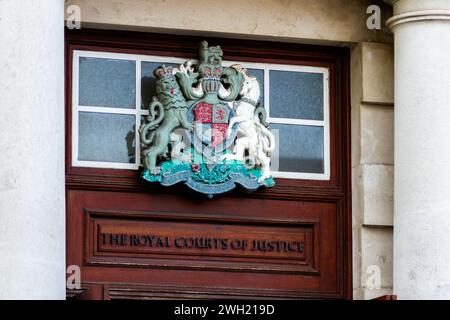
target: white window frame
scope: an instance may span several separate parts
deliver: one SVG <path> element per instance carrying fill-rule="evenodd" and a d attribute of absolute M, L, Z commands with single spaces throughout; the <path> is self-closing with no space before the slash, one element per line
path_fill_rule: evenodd
<path fill-rule="evenodd" d="M 72 96 L 72 167 L 84 167 L 137 170 L 140 165 L 140 143 L 137 131 L 141 124 L 141 117 L 149 114 L 148 110 L 141 109 L 141 68 L 142 62 L 156 62 L 182 64 L 186 59 L 174 57 L 129 54 L 121 53 L 78 50 L 73 50 Z M 267 119 L 269 123 L 314 126 L 324 127 L 324 139 L 323 143 L 324 151 L 324 173 L 308 173 L 294 172 L 272 171 L 273 176 L 277 178 L 317 180 L 330 180 L 330 154 L 329 83 L 329 68 L 319 67 L 265 63 L 259 63 L 232 61 L 223 61 L 223 66 L 229 66 L 233 64 L 241 64 L 244 68 L 264 70 L 264 105 L 267 111 Z M 134 115 L 136 122 L 135 163 L 125 163 L 78 160 L 79 140 L 79 112 L 86 112 L 115 114 Z M 80 57 L 110 59 L 134 61 L 136 66 L 136 86 L 135 109 L 79 105 L 79 61 Z M 316 73 L 323 74 L 323 120 L 311 120 L 270 117 L 270 71 L 282 71 Z"/>

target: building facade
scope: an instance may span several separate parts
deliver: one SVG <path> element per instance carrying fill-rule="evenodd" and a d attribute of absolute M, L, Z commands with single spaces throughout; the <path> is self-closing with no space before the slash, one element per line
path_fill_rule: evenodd
<path fill-rule="evenodd" d="M 450 0 L 415 0 L 231 1 L 216 4 L 209 1 L 77 0 L 0 1 L 0 94 L 1 98 L 0 239 L 0 298 L 66 299 L 96 284 L 108 284 L 109 296 L 119 298 L 257 297 L 367 299 L 396 294 L 399 299 L 450 299 L 450 251 L 448 247 L 450 171 L 448 160 L 450 132 L 447 122 L 450 100 Z M 263 102 L 271 106 L 268 117 L 272 127 L 279 128 L 280 169 L 274 175 L 277 186 L 248 196 L 238 192 L 211 200 L 189 200 L 185 189 L 148 188 L 137 180 L 140 148 L 134 137 L 146 112 L 145 79 L 154 84 L 151 72 L 159 63 L 178 64 L 187 59 L 197 59 L 197 43 L 204 38 L 223 49 L 224 64 L 238 62 L 251 69 L 264 87 Z M 213 237 L 207 230 L 215 230 L 214 239 L 254 237 L 283 241 L 302 238 L 301 256 L 285 252 L 278 255 L 194 251 L 181 254 L 172 247 L 158 252 L 127 248 L 120 238 L 154 232 L 162 238 L 167 231 L 172 236 Z M 67 268 L 70 264 L 81 267 L 81 289 L 66 289 Z M 282 107 L 297 101 L 323 106 L 318 115 Z M 81 13 L 81 29 L 70 30 L 64 22 Z M 297 97 L 291 84 L 301 77 L 305 90 Z M 320 148 L 318 165 L 311 160 L 318 144 Z M 379 16 L 380 28 L 369 25 Z M 294 136 L 306 138 L 297 144 Z M 134 136 L 126 136 L 134 125 Z"/>

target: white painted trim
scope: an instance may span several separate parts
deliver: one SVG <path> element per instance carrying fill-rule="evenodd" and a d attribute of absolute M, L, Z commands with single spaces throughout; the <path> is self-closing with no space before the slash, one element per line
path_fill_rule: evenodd
<path fill-rule="evenodd" d="M 136 110 L 137 109 L 121 108 L 103 107 L 93 106 L 78 106 L 78 111 L 83 112 L 103 113 L 114 114 L 119 114 L 132 115 L 136 114 L 147 115 L 149 114 L 149 111 L 144 109 Z"/>
<path fill-rule="evenodd" d="M 264 105 L 266 112 L 267 121 L 270 123 L 270 84 L 269 86 L 270 80 L 269 75 L 270 71 L 266 65 L 264 68 Z"/>
<path fill-rule="evenodd" d="M 73 59 L 72 63 L 73 67 L 72 76 L 72 166 L 79 166 L 78 161 L 78 131 L 79 123 L 78 114 L 79 82 L 79 55 L 75 50 L 73 53 Z"/>
<path fill-rule="evenodd" d="M 137 61 L 146 62 L 157 62 L 180 63 L 185 63 L 186 59 L 174 57 L 167 57 L 147 55 L 142 55 L 122 53 L 110 52 L 90 51 L 78 50 L 74 50 L 74 56 L 78 55 L 82 57 L 97 58 L 121 60 Z"/>
<path fill-rule="evenodd" d="M 229 66 L 235 64 L 241 64 L 244 68 L 259 69 L 263 70 L 266 69 L 276 71 L 291 71 L 295 72 L 318 73 L 326 73 L 328 70 L 328 68 L 324 67 L 303 66 L 299 65 L 280 64 L 266 63 L 241 62 L 224 60 L 222 64 L 225 66 Z"/>
<path fill-rule="evenodd" d="M 324 123 L 324 167 L 323 180 L 330 180 L 331 173 L 330 170 L 331 163 L 330 154 L 331 150 L 330 139 L 330 104 L 329 71 L 327 68 L 324 73 L 323 80 L 324 81 L 323 88 L 323 92 L 324 96 L 323 98 L 324 108 L 323 112 L 325 125 Z"/>
<path fill-rule="evenodd" d="M 137 60 L 136 63 L 136 93 L 135 108 L 137 111 L 135 115 L 135 164 L 139 167 L 141 160 L 141 153 L 140 138 L 139 129 L 141 125 L 141 114 L 142 116 L 141 109 L 141 61 Z"/>
<path fill-rule="evenodd" d="M 141 116 L 149 114 L 148 110 L 141 109 L 141 68 L 142 62 L 183 63 L 187 60 L 182 58 L 107 52 L 88 51 L 80 50 L 74 50 L 73 55 L 72 122 L 72 166 L 79 167 L 88 167 L 137 170 L 140 162 L 140 144 L 138 131 L 141 121 Z M 295 179 L 330 180 L 330 156 L 329 103 L 329 68 L 293 65 L 229 61 L 223 61 L 223 66 L 229 66 L 236 63 L 240 64 L 246 68 L 259 69 L 264 71 L 264 103 L 267 111 L 269 123 L 300 125 L 315 126 L 324 126 L 324 174 L 288 172 L 273 172 L 274 177 L 282 178 Z M 85 112 L 91 112 L 135 115 L 136 119 L 136 137 L 135 144 L 136 159 L 134 164 L 94 161 L 84 161 L 78 160 L 78 128 L 79 122 L 78 115 L 80 111 Z M 91 106 L 79 106 L 78 96 L 79 90 L 79 57 L 131 60 L 136 62 L 136 94 L 135 109 Z M 282 118 L 270 118 L 270 70 L 297 72 L 320 73 L 324 74 L 324 120 L 313 120 Z M 194 63 L 197 61 L 192 59 Z"/>
<path fill-rule="evenodd" d="M 139 165 L 135 163 L 121 163 L 113 162 L 97 161 L 77 160 L 75 165 L 73 166 L 80 167 L 86 167 L 99 168 L 120 169 L 137 170 L 139 167 Z"/>
<path fill-rule="evenodd" d="M 282 124 L 304 125 L 311 126 L 325 126 L 326 122 L 327 121 L 317 120 L 305 120 L 299 119 L 279 118 L 273 118 L 269 117 L 268 119 L 269 123 Z"/>
<path fill-rule="evenodd" d="M 107 107 L 89 106 L 78 106 L 78 111 L 83 112 L 103 113 L 114 114 L 124 114 L 133 115 L 137 113 L 136 109 L 122 108 Z"/>
<path fill-rule="evenodd" d="M 309 173 L 289 172 L 273 171 L 271 172 L 274 178 L 296 179 L 313 180 L 329 180 L 329 178 L 327 175 L 320 173 Z"/>

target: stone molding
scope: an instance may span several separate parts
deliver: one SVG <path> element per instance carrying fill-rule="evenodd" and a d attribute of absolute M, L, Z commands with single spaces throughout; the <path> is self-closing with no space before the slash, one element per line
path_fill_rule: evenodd
<path fill-rule="evenodd" d="M 420 11 L 415 11 L 404 13 L 391 17 L 385 24 L 393 31 L 395 27 L 401 24 L 413 22 L 423 21 L 438 20 L 450 20 L 450 10 L 418 10 Z"/>

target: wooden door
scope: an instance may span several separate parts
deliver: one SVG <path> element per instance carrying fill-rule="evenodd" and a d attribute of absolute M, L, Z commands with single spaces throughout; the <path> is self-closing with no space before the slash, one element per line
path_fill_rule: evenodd
<path fill-rule="evenodd" d="M 329 70 L 329 86 L 330 174 L 327 180 L 301 179 L 276 179 L 276 187 L 248 194 L 240 190 L 212 199 L 207 199 L 181 186 L 166 188 L 145 185 L 137 180 L 137 170 L 85 167 L 74 166 L 72 159 L 72 131 L 73 51 L 80 50 L 195 58 L 200 38 L 84 29 L 66 34 L 66 139 L 67 153 L 66 176 L 67 220 L 67 265 L 80 265 L 83 289 L 96 284 L 107 284 L 110 299 L 125 298 L 147 299 L 159 298 L 351 298 L 351 228 L 350 195 L 348 50 L 344 48 L 307 46 L 291 44 L 223 39 L 207 39 L 213 44 L 221 44 L 227 60 L 275 63 L 324 67 Z M 72 296 L 78 291 L 69 289 L 68 296 Z"/>

